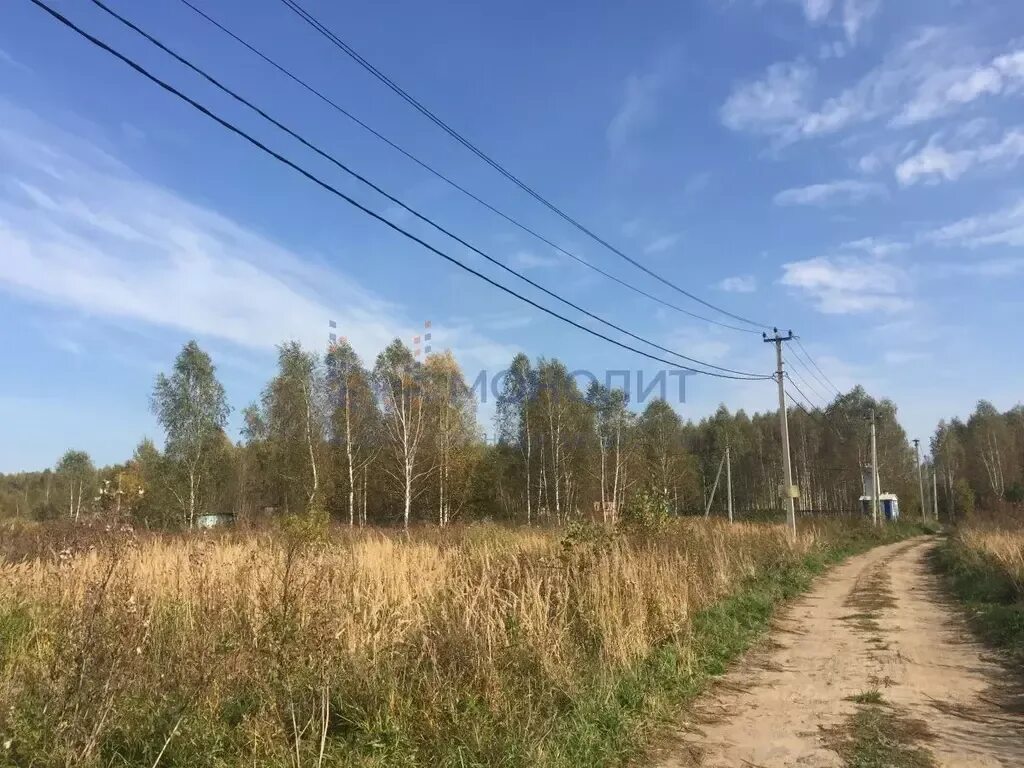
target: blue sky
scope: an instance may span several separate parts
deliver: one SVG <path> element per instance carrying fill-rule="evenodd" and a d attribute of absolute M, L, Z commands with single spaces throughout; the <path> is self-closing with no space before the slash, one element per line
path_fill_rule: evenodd
<path fill-rule="evenodd" d="M 927 439 L 939 418 L 967 414 L 980 397 L 1007 409 L 1021 398 L 1020 318 L 1024 315 L 1024 6 L 975 0 L 706 0 L 636 3 L 332 3 L 308 0 L 308 7 L 383 71 L 532 186 L 625 251 L 687 289 L 732 311 L 795 330 L 831 380 L 843 390 L 857 383 L 896 401 L 909 433 Z M 409 340 L 431 319 L 436 347 L 452 347 L 469 374 L 500 370 L 515 352 L 562 357 L 572 368 L 653 371 L 654 364 L 566 327 L 456 270 L 273 162 L 55 23 L 26 0 L 6 2 L 0 34 L 0 338 L 6 354 L 0 373 L 0 472 L 51 466 L 68 446 L 86 449 L 101 463 L 124 459 L 143 435 L 161 438 L 147 406 L 153 379 L 192 336 L 212 353 L 237 415 L 273 373 L 275 343 L 293 338 L 322 349 L 332 318 L 368 363 L 394 335 Z M 386 188 L 489 253 L 638 334 L 718 365 L 768 373 L 774 355 L 758 338 L 696 321 L 620 289 L 476 206 L 386 147 L 230 41 L 176 0 L 137 3 L 109 0 L 112 6 Z M 398 143 L 570 251 L 670 301 L 684 301 L 546 211 L 466 152 L 273 0 L 196 3 Z M 83 0 L 53 0 L 54 7 L 380 212 L 421 234 L 426 230 L 221 94 Z M 777 398 L 772 382 L 735 382 L 691 377 L 680 413 L 696 419 L 719 405 L 770 410 Z M 430 239 L 490 275 L 509 281 L 480 258 L 431 234 Z"/>

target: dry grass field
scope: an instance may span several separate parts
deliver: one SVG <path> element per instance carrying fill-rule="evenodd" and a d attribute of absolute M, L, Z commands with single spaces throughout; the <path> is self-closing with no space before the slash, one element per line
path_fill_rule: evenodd
<path fill-rule="evenodd" d="M 876 534 L 838 524 L 807 526 L 792 544 L 781 526 L 677 521 L 656 532 L 610 535 L 598 529 L 555 531 L 478 526 L 405 535 L 389 532 L 303 529 L 168 536 L 97 532 L 50 543 L 37 531 L 11 536 L 31 543 L 20 553 L 8 551 L 0 569 L 0 764 L 25 766 L 448 765 L 573 765 L 616 761 L 661 699 L 683 696 L 706 673 L 716 671 L 770 615 L 774 603 L 803 586 L 810 575 L 843 548 L 868 545 Z"/>
<path fill-rule="evenodd" d="M 1007 584 L 1011 585 L 1018 598 L 1024 599 L 1024 528 L 1018 526 L 1010 527 L 998 525 L 968 525 L 958 532 L 957 539 L 964 549 L 966 554 L 975 557 L 981 562 L 985 562 L 1004 577 Z"/>
<path fill-rule="evenodd" d="M 945 573 L 952 593 L 966 605 L 968 617 L 976 631 L 992 645 L 1005 651 L 1020 661 L 1024 661 L 1024 527 L 1019 514 L 1004 513 L 979 516 L 960 524 L 948 542 L 937 555 L 936 565 Z"/>

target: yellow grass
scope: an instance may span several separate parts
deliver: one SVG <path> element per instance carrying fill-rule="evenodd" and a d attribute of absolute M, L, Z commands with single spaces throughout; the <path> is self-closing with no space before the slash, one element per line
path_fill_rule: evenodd
<path fill-rule="evenodd" d="M 546 738 L 598 679 L 613 680 L 668 642 L 682 649 L 685 664 L 693 616 L 772 563 L 791 563 L 819 546 L 822 534 L 809 529 L 792 545 L 781 526 L 678 522 L 656 536 L 615 536 L 479 527 L 410 535 L 336 530 L 317 540 L 287 532 L 163 538 L 117 535 L 88 549 L 0 565 L 0 707 L 1 765 L 336 765 L 539 764 L 549 757 Z M 1021 566 L 1020 553 L 993 541 L 994 550 Z"/>
<path fill-rule="evenodd" d="M 964 527 L 956 534 L 959 540 L 972 554 L 981 556 L 994 566 L 1013 583 L 1018 595 L 1024 595 L 1024 529 L 1019 526 L 1010 527 L 994 525 L 969 525 Z"/>

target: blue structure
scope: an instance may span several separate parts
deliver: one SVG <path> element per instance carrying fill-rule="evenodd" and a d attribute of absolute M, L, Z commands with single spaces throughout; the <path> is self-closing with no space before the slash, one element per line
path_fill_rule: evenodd
<path fill-rule="evenodd" d="M 888 521 L 895 521 L 899 519 L 898 497 L 894 494 L 881 494 L 879 497 L 880 511 Z"/>
<path fill-rule="evenodd" d="M 898 498 L 895 494 L 887 493 L 879 494 L 879 512 L 881 517 L 888 521 L 895 521 L 899 519 L 899 511 Z M 866 516 L 870 516 L 872 512 L 872 497 L 868 495 L 862 495 L 860 499 L 862 513 Z"/>

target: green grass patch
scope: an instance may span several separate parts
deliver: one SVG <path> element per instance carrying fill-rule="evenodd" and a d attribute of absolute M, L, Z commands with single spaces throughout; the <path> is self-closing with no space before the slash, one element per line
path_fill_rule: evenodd
<path fill-rule="evenodd" d="M 983 641 L 1007 653 L 1016 660 L 1024 661 L 1024 602 L 1012 579 L 984 554 L 970 550 L 953 537 L 933 552 L 933 565 L 943 577 L 948 590 L 964 607 L 970 626 Z"/>
<path fill-rule="evenodd" d="M 878 691 L 870 691 L 851 698 L 859 703 L 858 711 L 842 726 L 832 729 L 826 734 L 828 746 L 842 757 L 848 768 L 934 768 L 936 764 L 931 754 L 921 743 L 931 739 L 932 735 L 923 721 L 909 718 L 897 709 L 888 705 Z"/>
<path fill-rule="evenodd" d="M 884 703 L 884 698 L 878 689 L 872 689 L 846 698 L 849 701 L 864 705 L 875 705 Z"/>

